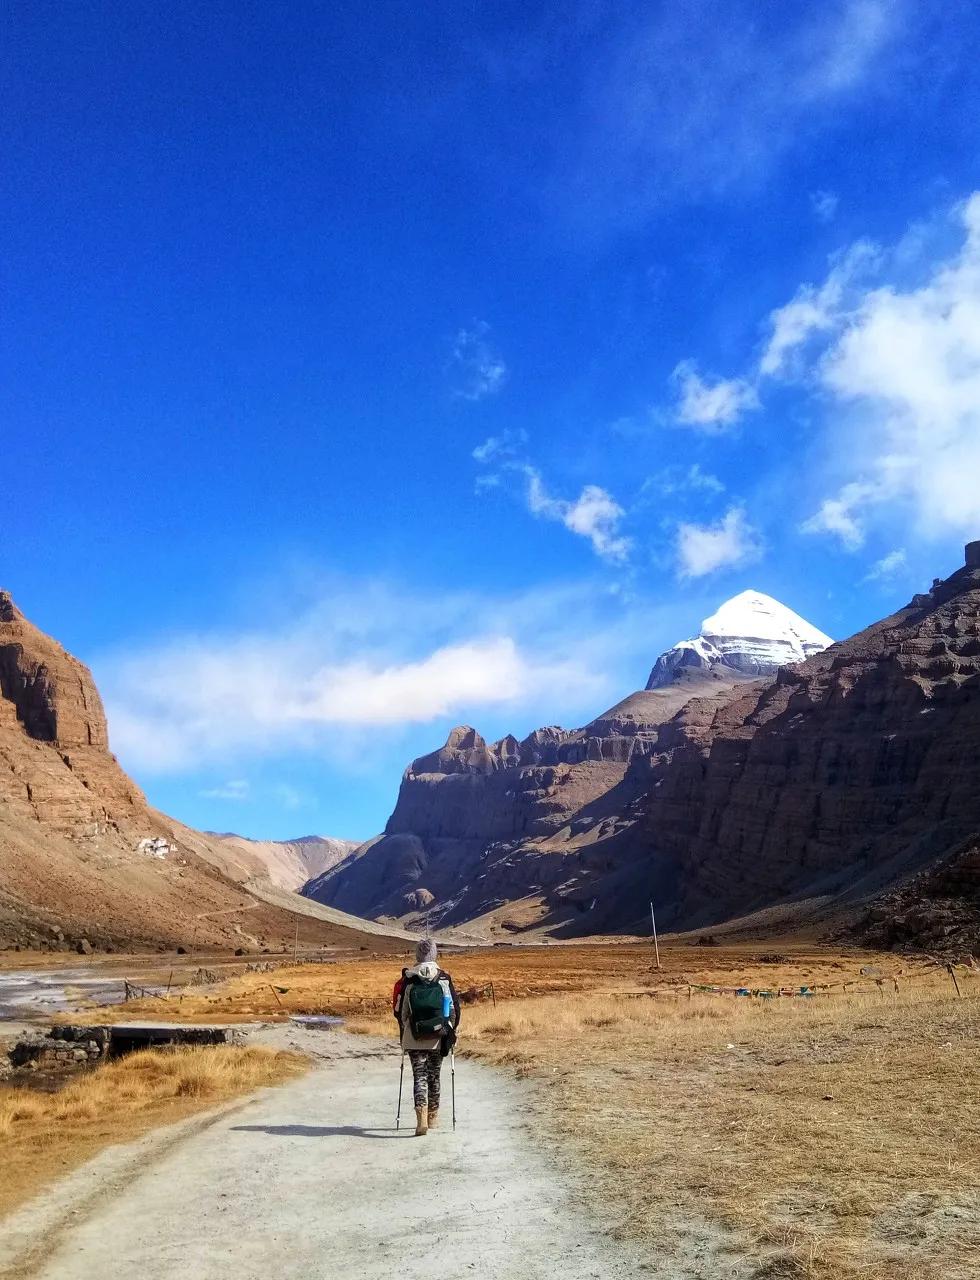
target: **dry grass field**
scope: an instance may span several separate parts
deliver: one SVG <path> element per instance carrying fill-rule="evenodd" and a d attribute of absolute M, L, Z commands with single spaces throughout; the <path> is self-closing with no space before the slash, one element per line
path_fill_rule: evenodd
<path fill-rule="evenodd" d="M 175 1121 L 230 1097 L 291 1078 L 306 1069 L 306 1060 L 300 1055 L 259 1048 L 220 1046 L 143 1051 L 105 1064 L 73 1081 L 58 1093 L 44 1093 L 17 1087 L 0 1087 L 0 1217 L 40 1187 L 108 1146 L 133 1139 L 157 1124 Z"/>
<path fill-rule="evenodd" d="M 980 990 L 961 1000 L 943 985 L 925 983 L 896 994 L 766 1002 L 698 995 L 671 1003 L 622 997 L 599 1001 L 590 996 L 545 997 L 471 1013 L 465 1037 L 470 1050 L 547 1084 L 550 1105 L 543 1112 L 558 1145 L 565 1144 L 589 1173 L 592 1192 L 622 1206 L 622 1232 L 654 1239 L 668 1253 L 686 1254 L 713 1225 L 729 1229 L 733 1252 L 752 1259 L 755 1278 L 806 1277 L 819 1280 L 974 1280 L 980 1275 L 980 1114 L 977 1067 L 980 1032 Z"/>
<path fill-rule="evenodd" d="M 485 999 L 465 1008 L 460 1052 L 483 1056 L 536 1082 L 534 1112 L 554 1146 L 588 1174 L 590 1189 L 619 1214 L 622 1233 L 651 1239 L 666 1257 L 689 1258 L 708 1247 L 707 1274 L 817 1280 L 976 1280 L 980 1273 L 980 1117 L 977 1066 L 980 1037 L 980 972 L 960 968 L 958 997 L 947 972 L 932 962 L 784 942 L 709 947 L 669 944 L 657 971 L 650 945 L 502 948 L 443 957 L 461 989 L 493 985 L 497 1004 Z M 293 1012 L 343 1014 L 355 1032 L 392 1035 L 388 998 L 398 957 L 240 975 L 223 984 L 118 1007 L 118 1018 L 177 1017 L 200 1021 L 283 1019 Z M 737 997 L 735 989 L 797 990 L 815 989 L 813 997 Z"/>
<path fill-rule="evenodd" d="M 837 951 L 811 944 L 754 942 L 712 947 L 671 944 L 661 947 L 662 969 L 656 969 L 651 944 L 589 944 L 494 948 L 443 954 L 442 963 L 452 972 L 459 990 L 493 984 L 496 1000 L 502 1001 L 577 991 L 653 992 L 667 995 L 686 994 L 689 984 L 715 984 L 755 988 L 848 982 L 867 989 L 869 982 L 860 969 L 871 965 L 884 975 L 899 974 L 901 983 L 935 967 L 856 949 Z M 280 1019 L 294 1013 L 326 1013 L 350 1017 L 384 1011 L 400 967 L 412 963 L 408 950 L 401 955 L 344 960 L 323 964 L 285 965 L 270 973 L 242 972 L 215 986 L 189 984 L 189 975 L 183 971 L 174 978 L 171 994 L 98 1010 L 98 1021 L 125 1021 L 148 1016 L 192 1022 Z"/>

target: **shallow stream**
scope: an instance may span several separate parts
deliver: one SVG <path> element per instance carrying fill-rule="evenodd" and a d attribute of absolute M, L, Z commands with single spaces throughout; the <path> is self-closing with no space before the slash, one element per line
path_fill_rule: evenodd
<path fill-rule="evenodd" d="M 103 1004 L 123 1001 L 125 992 L 123 976 L 94 973 L 91 968 L 69 968 L 56 970 L 0 971 L 0 1020 L 23 1020 L 65 1011 L 89 1002 Z"/>

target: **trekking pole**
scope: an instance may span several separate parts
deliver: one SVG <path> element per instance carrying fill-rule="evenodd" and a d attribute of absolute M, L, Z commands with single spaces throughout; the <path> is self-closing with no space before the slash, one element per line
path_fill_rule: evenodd
<path fill-rule="evenodd" d="M 399 1084 L 398 1105 L 396 1119 L 396 1132 L 400 1127 L 400 1114 L 402 1098 L 402 1091 L 404 1072 L 404 1068 L 405 1056 L 403 1051 L 401 1057 L 400 1080 Z"/>
<path fill-rule="evenodd" d="M 454 1132 L 456 1127 L 456 1113 L 455 1090 L 455 1061 L 454 1052 L 451 1050 L 451 1086 L 452 1108 L 452 1127 Z"/>

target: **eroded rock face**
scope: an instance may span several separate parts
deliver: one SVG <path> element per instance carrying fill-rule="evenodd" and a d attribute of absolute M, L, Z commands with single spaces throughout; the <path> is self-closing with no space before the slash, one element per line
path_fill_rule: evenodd
<path fill-rule="evenodd" d="M 963 568 L 894 615 L 846 641 L 757 681 L 713 664 L 706 670 L 675 669 L 672 685 L 635 694 L 580 731 L 542 730 L 519 743 L 485 744 L 467 728 L 455 731 L 443 749 L 410 765 L 383 841 L 412 836 L 416 869 L 366 855 L 344 866 L 320 888 L 325 901 L 365 914 L 405 914 L 405 896 L 423 887 L 435 897 L 431 910 L 454 922 L 472 919 L 517 900 L 534 900 L 540 909 L 533 920 L 572 933 L 646 930 L 647 902 L 655 899 L 663 926 L 695 927 L 803 897 L 828 903 L 867 899 L 980 831 L 980 544 L 972 543 Z"/>
<path fill-rule="evenodd" d="M 468 725 L 452 729 L 443 748 L 415 760 L 404 774 L 396 806 L 383 836 L 302 890 L 309 897 L 357 914 L 404 916 L 422 910 L 417 890 L 426 889 L 425 910 L 443 923 L 472 918 L 522 893 L 525 879 L 535 889 L 552 891 L 566 874 L 565 857 L 595 839 L 595 823 L 588 807 L 600 804 L 623 783 L 630 760 L 654 749 L 660 729 L 692 696 L 723 696 L 740 681 L 737 673 L 728 672 L 724 679 L 714 673 L 686 676 L 669 689 L 634 694 L 580 730 L 568 731 L 551 725 L 534 731 L 521 742 L 511 735 L 489 745 Z M 619 830 L 624 823 L 612 807 L 600 815 L 605 831 Z M 527 877 L 519 868 L 525 858 L 531 859 Z"/>
<path fill-rule="evenodd" d="M 805 892 L 833 894 L 862 885 L 869 891 L 918 867 L 980 827 L 980 567 L 969 564 L 892 617 L 730 701 L 695 730 L 678 722 L 663 742 L 665 750 L 636 765 L 646 800 L 632 840 L 643 865 L 635 881 L 667 902 L 673 922 L 694 925 L 718 920 Z"/>
<path fill-rule="evenodd" d="M 152 946 L 261 948 L 294 938 L 295 919 L 290 913 L 253 898 L 241 883 L 251 871 L 242 869 L 242 853 L 157 813 L 111 755 L 102 703 L 88 669 L 25 618 L 6 592 L 0 592 L 0 948 L 11 945 L 87 954 L 94 950 Z M 304 919 L 304 936 L 361 940 L 362 934 Z"/>
<path fill-rule="evenodd" d="M 146 805 L 144 797 L 109 754 L 107 725 L 102 703 L 89 670 L 23 617 L 7 592 L 0 592 L 0 729 L 9 730 L 0 739 L 0 796 L 16 815 L 32 818 L 66 832 L 96 828 L 133 812 L 134 807 Z"/>

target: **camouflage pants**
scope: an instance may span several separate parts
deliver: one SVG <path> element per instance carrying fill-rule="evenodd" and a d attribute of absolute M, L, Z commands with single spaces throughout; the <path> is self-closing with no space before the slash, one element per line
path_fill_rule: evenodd
<path fill-rule="evenodd" d="M 410 1050 L 409 1054 L 413 1075 L 414 1104 L 416 1108 L 428 1106 L 432 1110 L 438 1109 L 440 1100 L 440 1075 L 442 1060 L 439 1049 L 429 1051 L 419 1050 Z"/>

